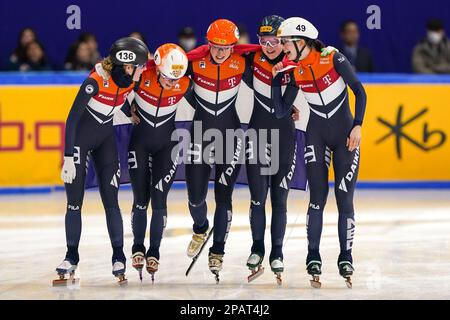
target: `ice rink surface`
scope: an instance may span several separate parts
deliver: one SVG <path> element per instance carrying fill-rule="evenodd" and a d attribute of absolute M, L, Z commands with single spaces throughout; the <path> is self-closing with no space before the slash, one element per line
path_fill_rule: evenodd
<path fill-rule="evenodd" d="M 127 287 L 119 287 L 111 273 L 111 251 L 104 214 L 98 194 L 95 190 L 87 192 L 83 209 L 83 229 L 80 247 L 80 262 L 77 274 L 81 279 L 81 285 L 67 288 L 52 288 L 51 281 L 57 277 L 53 269 L 64 259 L 65 249 L 64 217 L 65 207 L 65 194 L 61 192 L 39 195 L 0 196 L 0 299 L 297 299 L 450 299 L 450 191 L 425 190 L 403 191 L 391 190 L 377 191 L 357 190 L 355 203 L 356 211 L 356 231 L 354 247 L 354 266 L 353 289 L 347 289 L 343 280 L 338 274 L 336 263 L 339 248 L 337 233 L 337 211 L 334 198 L 331 191 L 325 212 L 321 248 L 323 262 L 322 289 L 311 289 L 308 276 L 305 271 L 306 241 L 305 222 L 308 194 L 298 191 L 291 191 L 288 209 L 288 224 L 286 232 L 284 252 L 285 269 L 282 286 L 278 287 L 268 264 L 268 255 L 264 261 L 266 272 L 252 283 L 247 283 L 248 270 L 245 265 L 251 245 L 251 235 L 249 225 L 249 193 L 247 187 L 240 187 L 234 192 L 233 203 L 234 215 L 226 250 L 220 284 L 216 285 L 213 276 L 207 268 L 207 251 L 204 251 L 190 275 L 186 278 L 185 273 L 190 261 L 184 253 L 191 236 L 192 221 L 187 210 L 187 195 L 184 189 L 172 190 L 169 195 L 168 222 L 161 248 L 160 270 L 156 274 L 153 286 L 148 274 L 144 273 L 144 282 L 140 283 L 137 272 L 131 267 L 131 258 L 127 262 L 127 277 L 129 281 Z M 132 239 L 130 213 L 132 199 L 131 190 L 121 190 L 120 201 L 124 222 L 126 255 L 130 258 Z M 211 222 L 214 206 L 211 189 L 209 195 L 209 217 Z M 270 225 L 266 231 L 266 251 L 270 252 Z"/>

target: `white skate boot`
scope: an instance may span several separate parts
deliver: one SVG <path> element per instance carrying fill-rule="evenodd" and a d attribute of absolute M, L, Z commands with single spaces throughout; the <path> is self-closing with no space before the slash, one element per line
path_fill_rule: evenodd
<path fill-rule="evenodd" d="M 127 284 L 127 280 L 125 276 L 125 268 L 126 268 L 124 263 L 120 261 L 115 261 L 113 264 L 112 268 L 112 272 L 114 276 L 118 278 L 118 284 L 121 285 L 125 285 Z"/>
<path fill-rule="evenodd" d="M 64 286 L 77 284 L 79 282 L 79 278 L 75 278 L 75 272 L 77 268 L 77 265 L 73 264 L 72 264 L 70 260 L 65 259 L 56 269 L 56 271 L 59 277 L 59 279 L 53 280 L 53 286 Z M 68 279 L 65 275 L 69 275 Z"/>
<path fill-rule="evenodd" d="M 262 267 L 263 256 L 257 253 L 251 253 L 247 261 L 247 267 L 251 270 L 251 274 L 248 277 L 248 281 L 249 283 L 254 280 L 260 276 L 264 273 L 264 267 Z"/>
<path fill-rule="evenodd" d="M 284 266 L 283 261 L 281 258 L 277 258 L 273 260 L 272 260 L 270 264 L 272 272 L 274 272 L 276 276 L 276 280 L 278 285 L 280 285 L 282 284 L 282 280 L 281 275 L 284 270 Z"/>

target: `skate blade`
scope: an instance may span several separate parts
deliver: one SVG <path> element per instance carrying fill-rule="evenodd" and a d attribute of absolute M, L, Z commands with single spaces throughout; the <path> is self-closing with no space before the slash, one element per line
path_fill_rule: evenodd
<path fill-rule="evenodd" d="M 219 271 L 211 271 L 215 277 L 216 284 L 219 284 L 220 280 L 219 275 Z"/>
<path fill-rule="evenodd" d="M 52 281 L 53 288 L 54 287 L 64 287 L 78 285 L 80 279 L 78 278 L 74 278 L 72 279 L 56 279 Z"/>
<path fill-rule="evenodd" d="M 351 278 L 349 277 L 347 277 L 345 281 L 347 288 L 352 289 L 352 285 Z"/>
<path fill-rule="evenodd" d="M 118 282 L 117 282 L 119 286 L 126 286 L 128 283 L 128 279 L 125 278 L 125 275 L 121 275 L 119 276 L 115 276 L 118 278 Z"/>
<path fill-rule="evenodd" d="M 278 286 L 281 286 L 282 284 L 282 279 L 280 274 L 276 274 L 276 279 Z"/>
<path fill-rule="evenodd" d="M 321 287 L 321 282 L 319 281 L 319 277 L 312 277 L 314 278 L 310 280 L 310 284 L 313 288 L 318 289 L 322 288 Z"/>
<path fill-rule="evenodd" d="M 249 283 L 261 276 L 264 272 L 264 267 L 262 267 L 257 270 L 258 271 L 252 272 L 252 274 L 247 277 L 248 281 L 248 283 Z"/>

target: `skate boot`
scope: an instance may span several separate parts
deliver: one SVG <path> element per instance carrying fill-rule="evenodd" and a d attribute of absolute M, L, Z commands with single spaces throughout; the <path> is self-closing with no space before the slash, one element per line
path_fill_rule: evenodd
<path fill-rule="evenodd" d="M 347 261 L 342 261 L 338 262 L 339 273 L 344 279 L 345 277 L 345 282 L 348 288 L 352 289 L 352 285 L 351 276 L 353 275 L 354 269 L 351 262 Z"/>
<path fill-rule="evenodd" d="M 321 288 L 320 276 L 321 274 L 321 265 L 322 265 L 321 261 L 316 260 L 312 260 L 308 262 L 306 269 L 308 274 L 312 276 L 312 278 L 310 281 L 310 285 L 314 288 L 318 289 Z"/>
<path fill-rule="evenodd" d="M 223 259 L 223 255 L 221 254 L 215 254 L 210 252 L 208 257 L 209 263 L 208 263 L 210 271 L 215 275 L 216 284 L 219 284 L 219 273 L 222 269 Z"/>
<path fill-rule="evenodd" d="M 138 271 L 140 280 L 142 283 L 143 277 L 142 272 L 144 265 L 144 259 L 145 261 L 144 253 L 139 251 L 140 252 L 137 252 L 133 253 L 132 258 L 132 266 Z"/>
<path fill-rule="evenodd" d="M 247 277 L 249 283 L 254 280 L 260 276 L 264 273 L 264 267 L 262 267 L 263 255 L 262 255 L 258 253 L 251 253 L 247 261 L 247 266 L 251 272 L 251 274 Z"/>
<path fill-rule="evenodd" d="M 53 280 L 53 286 L 61 286 L 74 285 L 79 283 L 79 278 L 75 278 L 75 270 L 77 269 L 77 265 L 73 264 L 69 259 L 65 259 L 56 269 L 59 279 Z M 68 275 L 68 278 L 66 278 L 66 275 Z"/>
<path fill-rule="evenodd" d="M 280 285 L 282 284 L 282 280 L 281 275 L 284 270 L 283 258 L 274 258 L 270 263 L 271 268 L 272 272 L 276 275 L 276 280 L 278 285 Z"/>
<path fill-rule="evenodd" d="M 205 243 L 208 237 L 208 232 L 206 232 L 202 234 L 198 234 L 194 233 L 190 242 L 187 249 L 187 256 L 191 258 L 193 258 L 198 255 L 200 251 Z"/>
<path fill-rule="evenodd" d="M 128 280 L 126 279 L 125 274 L 126 267 L 124 262 L 117 260 L 115 261 L 114 262 L 112 268 L 112 273 L 117 279 L 118 277 L 118 284 L 122 286 L 122 285 L 126 285 Z"/>
<path fill-rule="evenodd" d="M 146 268 L 147 272 L 151 275 L 152 283 L 153 285 L 154 281 L 154 275 L 158 270 L 159 262 L 157 258 L 149 256 L 151 257 L 146 257 L 146 261 L 147 265 Z"/>

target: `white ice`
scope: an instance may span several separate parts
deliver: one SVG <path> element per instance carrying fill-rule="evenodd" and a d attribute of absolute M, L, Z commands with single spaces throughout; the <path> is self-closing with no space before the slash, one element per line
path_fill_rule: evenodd
<path fill-rule="evenodd" d="M 144 280 L 141 284 L 128 259 L 127 275 L 129 282 L 127 287 L 119 287 L 111 273 L 111 252 L 105 219 L 98 192 L 87 191 L 83 209 L 83 229 L 80 250 L 81 260 L 76 274 L 82 279 L 80 285 L 70 288 L 52 288 L 51 281 L 57 277 L 53 269 L 63 260 L 65 252 L 64 214 L 65 208 L 65 196 L 63 192 L 41 195 L 0 196 L 0 299 L 450 299 L 450 191 L 375 191 L 357 190 L 356 195 L 356 232 L 354 248 L 355 274 L 353 278 L 353 289 L 347 289 L 342 278 L 338 274 L 336 263 L 339 248 L 337 233 L 337 210 L 331 190 L 325 214 L 321 246 L 323 262 L 322 289 L 311 289 L 308 276 L 305 271 L 306 241 L 305 219 L 308 195 L 303 192 L 291 191 L 284 251 L 285 269 L 282 286 L 278 287 L 268 264 L 268 255 L 264 261 L 266 272 L 252 283 L 247 283 L 248 270 L 245 265 L 251 245 L 251 235 L 249 225 L 249 193 L 246 187 L 236 189 L 233 199 L 234 214 L 219 285 L 215 284 L 214 278 L 207 268 L 206 249 L 188 278 L 184 275 L 190 261 L 184 253 L 191 235 L 192 222 L 187 209 L 186 190 L 172 190 L 169 196 L 169 209 L 168 224 L 161 247 L 160 269 L 155 276 L 155 285 L 151 284 L 150 275 L 144 273 Z M 132 240 L 130 217 L 132 197 L 130 190 L 121 190 L 120 201 L 124 222 L 126 255 L 130 257 Z M 268 224 L 266 232 L 266 252 L 270 253 L 270 206 L 268 206 Z M 214 205 L 211 189 L 208 197 L 209 217 L 211 222 Z"/>

